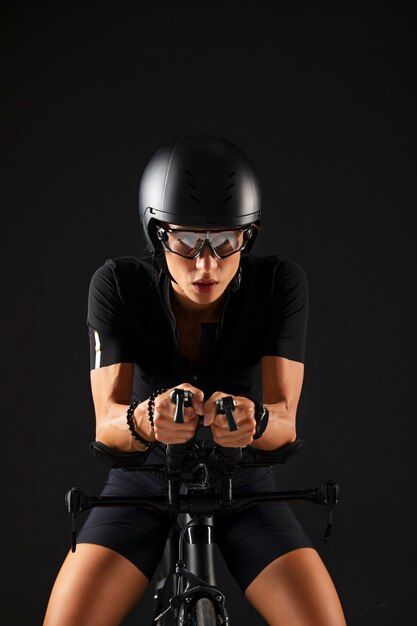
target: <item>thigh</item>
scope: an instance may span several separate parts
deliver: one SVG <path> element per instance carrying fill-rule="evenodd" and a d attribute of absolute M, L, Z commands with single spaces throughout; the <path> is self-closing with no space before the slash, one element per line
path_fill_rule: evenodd
<path fill-rule="evenodd" d="M 169 516 L 138 506 L 96 507 L 89 514 L 78 535 L 77 546 L 87 543 L 91 544 L 100 545 L 116 552 L 128 559 L 150 580 L 162 556 L 171 523 Z M 134 496 L 160 495 L 166 488 L 166 482 L 152 476 L 134 472 L 125 472 L 118 470 L 111 470 L 101 495 Z"/>
<path fill-rule="evenodd" d="M 121 622 L 144 592 L 148 584 L 148 579 L 139 569 L 123 556 L 103 546 L 87 544 L 81 544 L 74 553 L 69 553 L 60 570 L 52 590 L 47 609 L 43 626 L 92 626 L 116 626 Z"/>
<path fill-rule="evenodd" d="M 246 590 L 245 595 L 249 601 L 270 626 L 341 626 L 346 626 L 342 608 L 336 590 L 328 572 L 316 550 L 309 548 L 295 550 L 280 557 L 268 565 L 252 582 Z"/>
<path fill-rule="evenodd" d="M 94 507 L 87 516 L 78 535 L 76 551 L 68 555 L 59 573 L 51 594 L 44 626 L 72 626 L 77 625 L 112 626 L 119 623 L 143 593 L 161 557 L 171 523 L 168 516 L 138 506 Z M 166 487 L 164 482 L 154 477 L 136 473 L 111 470 L 101 495 L 136 496 L 162 493 Z"/>
<path fill-rule="evenodd" d="M 271 562 L 287 553 L 300 548 L 312 548 L 313 544 L 302 528 L 288 504 L 284 503 L 260 504 L 229 516 L 223 516 L 216 518 L 215 529 L 215 540 L 229 569 L 243 592 L 250 584 Z"/>

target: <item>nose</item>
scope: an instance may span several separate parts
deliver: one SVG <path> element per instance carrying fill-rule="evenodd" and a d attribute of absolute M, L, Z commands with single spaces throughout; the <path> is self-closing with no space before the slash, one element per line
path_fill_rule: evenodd
<path fill-rule="evenodd" d="M 217 266 L 218 259 L 215 256 L 210 246 L 205 244 L 200 255 L 196 260 L 196 268 L 208 272 Z"/>

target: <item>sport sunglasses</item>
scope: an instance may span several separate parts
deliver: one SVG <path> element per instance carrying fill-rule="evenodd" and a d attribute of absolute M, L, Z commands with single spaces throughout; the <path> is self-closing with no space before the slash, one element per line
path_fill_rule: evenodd
<path fill-rule="evenodd" d="M 172 229 L 160 226 L 157 229 L 157 236 L 163 245 L 164 249 L 187 259 L 197 259 L 201 254 L 204 246 L 208 245 L 214 254 L 219 259 L 224 259 L 244 249 L 253 234 L 253 227 L 250 226 L 244 229 L 221 231 L 195 231 L 184 229 Z"/>

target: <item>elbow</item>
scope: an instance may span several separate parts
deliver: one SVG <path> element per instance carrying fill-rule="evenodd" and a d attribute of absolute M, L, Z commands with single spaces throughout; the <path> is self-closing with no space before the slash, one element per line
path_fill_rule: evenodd
<path fill-rule="evenodd" d="M 289 426 L 284 438 L 283 444 L 281 445 L 287 445 L 291 444 L 295 442 L 297 438 L 297 433 L 295 425 L 291 424 Z"/>
<path fill-rule="evenodd" d="M 287 445 L 293 443 L 297 438 L 297 433 L 295 416 L 289 416 L 288 414 L 286 422 L 286 427 L 283 431 L 283 438 L 285 441 L 282 445 Z"/>

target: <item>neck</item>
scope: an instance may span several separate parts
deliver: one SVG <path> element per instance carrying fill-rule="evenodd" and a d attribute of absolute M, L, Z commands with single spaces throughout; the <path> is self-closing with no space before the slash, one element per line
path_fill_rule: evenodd
<path fill-rule="evenodd" d="M 178 287 L 175 283 L 171 282 L 171 289 L 170 293 L 171 299 L 171 306 L 175 317 L 181 316 L 183 319 L 200 323 L 219 322 L 225 299 L 225 292 L 214 302 L 207 304 L 201 304 L 193 302 L 179 291 Z"/>

